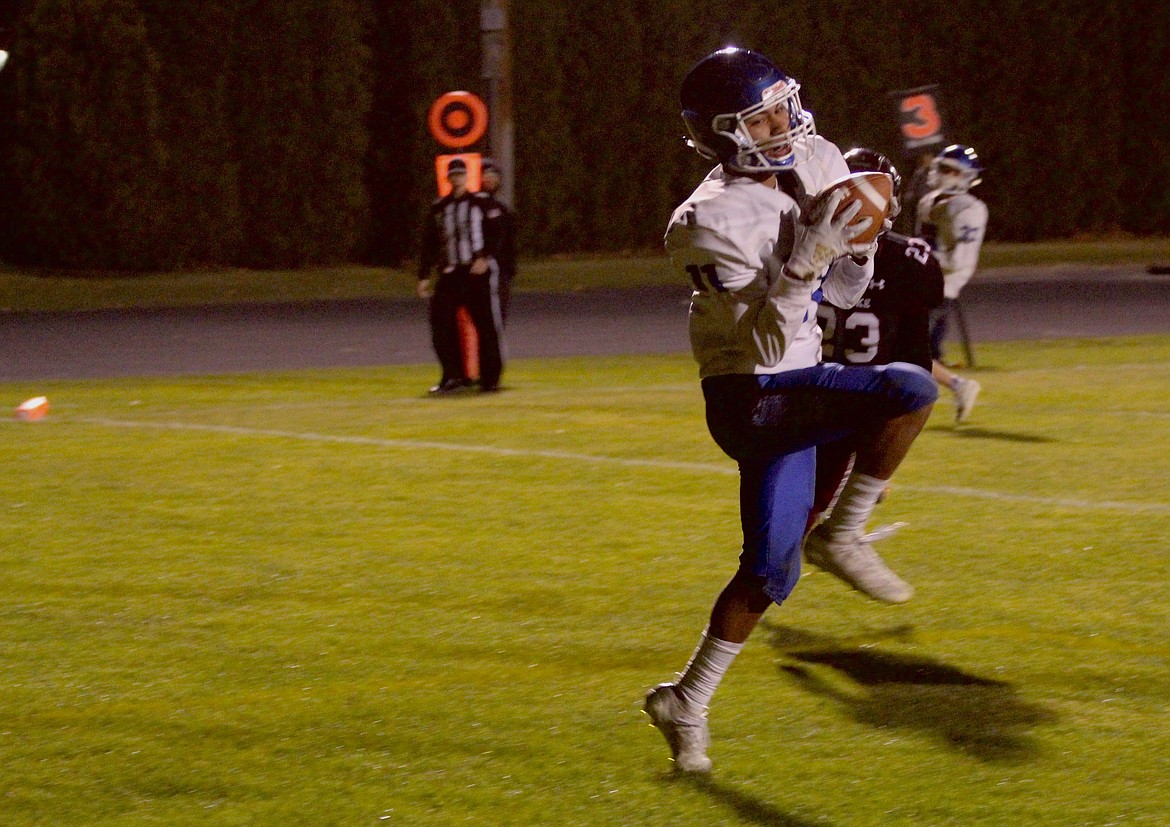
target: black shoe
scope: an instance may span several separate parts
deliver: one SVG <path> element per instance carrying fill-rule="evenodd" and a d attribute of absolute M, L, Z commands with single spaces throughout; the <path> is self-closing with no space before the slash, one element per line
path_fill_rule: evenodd
<path fill-rule="evenodd" d="M 431 395 L 448 395 L 460 392 L 468 388 L 471 384 L 470 380 L 464 379 L 447 379 L 441 381 L 438 385 L 431 387 L 428 392 Z"/>
<path fill-rule="evenodd" d="M 501 386 L 497 384 L 484 384 L 480 383 L 479 389 L 481 393 L 497 393 L 501 390 Z"/>

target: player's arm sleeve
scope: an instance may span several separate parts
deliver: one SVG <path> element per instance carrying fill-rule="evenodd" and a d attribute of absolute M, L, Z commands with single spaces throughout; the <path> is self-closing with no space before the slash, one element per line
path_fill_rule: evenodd
<path fill-rule="evenodd" d="M 944 281 L 943 272 L 938 257 L 923 238 L 908 237 L 900 257 L 896 259 L 899 278 L 899 294 L 905 296 L 903 303 L 911 313 L 924 313 L 942 304 L 944 300 Z"/>
<path fill-rule="evenodd" d="M 873 258 L 869 257 L 861 265 L 848 256 L 844 256 L 834 261 L 830 267 L 822 287 L 824 298 L 830 303 L 842 309 L 854 308 L 864 294 L 873 276 Z"/>
<path fill-rule="evenodd" d="M 925 240 L 931 248 L 938 249 L 937 228 L 931 220 L 930 215 L 934 200 L 929 191 L 921 197 L 915 206 L 916 216 L 914 231 L 914 235 Z"/>
<path fill-rule="evenodd" d="M 944 273 L 946 298 L 956 299 L 965 285 L 975 273 L 988 218 L 987 206 L 980 201 L 975 201 L 956 214 L 953 219 L 953 247 L 941 261 Z"/>
<path fill-rule="evenodd" d="M 674 266 L 693 286 L 691 313 L 694 317 L 692 328 L 723 340 L 733 339 L 742 352 L 751 353 L 758 364 L 768 367 L 778 364 L 799 331 L 810 305 L 814 282 L 806 282 L 781 275 L 782 262 L 770 258 L 760 267 L 748 262 L 739 248 L 719 233 L 702 227 L 674 226 L 667 236 L 667 248 Z"/>

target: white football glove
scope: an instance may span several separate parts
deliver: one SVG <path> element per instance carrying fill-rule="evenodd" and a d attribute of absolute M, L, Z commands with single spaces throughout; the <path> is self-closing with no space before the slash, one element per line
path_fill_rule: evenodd
<path fill-rule="evenodd" d="M 850 254 L 858 264 L 862 264 L 865 262 L 861 259 L 871 258 L 876 254 L 879 244 L 878 239 L 886 233 L 892 231 L 893 225 L 891 218 L 887 217 L 883 222 L 883 230 L 875 237 L 873 241 L 866 245 L 858 244 L 853 245 L 853 249 Z"/>
<path fill-rule="evenodd" d="M 856 244 L 850 254 L 856 260 L 868 258 L 872 258 L 877 252 L 881 236 L 893 230 L 893 220 L 888 216 L 883 222 L 883 227 L 873 241 L 866 245 Z M 864 263 L 862 260 L 857 263 Z"/>
<path fill-rule="evenodd" d="M 878 247 L 878 239 L 876 236 L 875 239 L 867 244 L 852 244 L 849 254 L 858 263 L 864 263 L 864 259 L 871 258 L 876 254 Z"/>
<path fill-rule="evenodd" d="M 811 280 L 823 272 L 832 261 L 844 255 L 867 256 L 873 252 L 876 243 L 853 243 L 852 239 L 866 230 L 873 221 L 869 216 L 850 227 L 850 223 L 863 206 L 856 200 L 834 219 L 834 215 L 846 193 L 844 189 L 833 191 L 811 214 L 797 222 L 793 250 L 785 267 L 786 274 L 793 278 L 805 281 Z"/>

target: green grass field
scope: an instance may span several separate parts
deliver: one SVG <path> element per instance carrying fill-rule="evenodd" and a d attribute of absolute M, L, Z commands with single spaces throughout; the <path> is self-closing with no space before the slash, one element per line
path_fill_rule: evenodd
<path fill-rule="evenodd" d="M 908 521 L 880 550 L 919 592 L 902 608 L 872 604 L 825 574 L 808 574 L 786 606 L 772 609 L 717 694 L 711 710 L 713 777 L 703 781 L 673 776 L 663 741 L 640 711 L 642 692 L 683 666 L 738 552 L 736 475 L 705 433 L 694 366 L 688 356 L 513 362 L 499 396 L 423 399 L 432 365 L 213 377 L 0 385 L 7 406 L 44 392 L 54 407 L 42 423 L 0 420 L 0 641 L 0 823 L 7 825 L 902 825 L 1166 825 L 1170 809 L 1169 644 L 1170 336 L 980 346 L 982 396 L 970 423 L 956 429 L 946 394 L 872 523 Z"/>

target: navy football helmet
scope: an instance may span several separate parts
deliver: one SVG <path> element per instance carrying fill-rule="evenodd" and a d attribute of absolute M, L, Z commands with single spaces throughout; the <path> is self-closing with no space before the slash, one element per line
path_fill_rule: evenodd
<path fill-rule="evenodd" d="M 892 221 L 901 211 L 899 195 L 901 191 L 902 181 L 901 175 L 891 161 L 884 155 L 874 150 L 866 148 L 853 148 L 844 153 L 844 158 L 851 173 L 862 172 L 880 172 L 889 175 L 893 181 L 893 193 L 891 207 L 888 219 Z"/>
<path fill-rule="evenodd" d="M 932 160 L 928 173 L 927 184 L 930 189 L 936 189 L 948 194 L 963 194 L 982 181 L 983 167 L 974 149 L 965 145 L 953 144 L 944 149 Z"/>
<path fill-rule="evenodd" d="M 694 66 L 683 81 L 680 97 L 683 118 L 689 134 L 688 143 L 704 158 L 720 162 L 733 171 L 743 173 L 769 173 L 791 168 L 811 158 L 816 132 L 812 114 L 802 108 L 799 96 L 799 83 L 782 72 L 761 54 L 737 47 L 728 47 L 708 55 Z M 787 113 L 788 129 L 757 141 L 749 134 L 746 123 L 750 118 L 772 110 Z"/>

